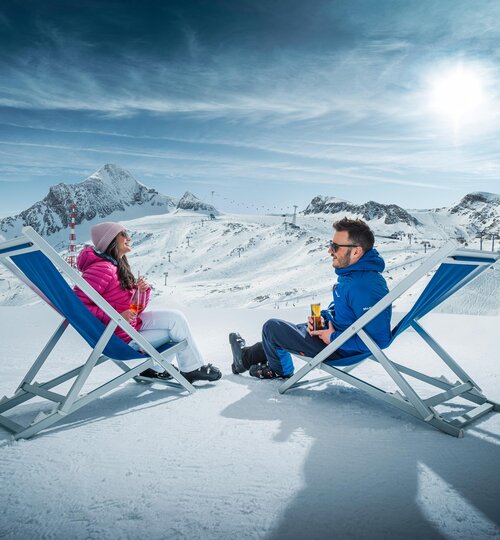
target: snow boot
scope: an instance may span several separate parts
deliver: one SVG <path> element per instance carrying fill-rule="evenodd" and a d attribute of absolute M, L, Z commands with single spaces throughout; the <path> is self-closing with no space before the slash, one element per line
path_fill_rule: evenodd
<path fill-rule="evenodd" d="M 233 358 L 233 362 L 231 366 L 233 374 L 239 374 L 248 370 L 244 365 L 243 360 L 243 349 L 246 344 L 245 340 L 241 337 L 239 333 L 229 333 L 229 342 L 231 346 Z"/>
<path fill-rule="evenodd" d="M 216 367 L 209 363 L 195 370 L 188 372 L 181 372 L 184 377 L 191 383 L 198 380 L 209 381 L 213 382 L 219 380 L 222 376 L 221 371 Z"/>
<path fill-rule="evenodd" d="M 252 377 L 255 377 L 261 379 L 285 379 L 290 378 L 293 374 L 287 375 L 283 375 L 276 372 L 271 369 L 268 364 L 259 363 L 254 365 L 250 366 L 249 373 Z"/>
<path fill-rule="evenodd" d="M 139 374 L 139 377 L 141 377 L 159 381 L 164 381 L 172 379 L 172 376 L 165 370 L 162 372 L 158 372 L 152 368 L 148 368 Z"/>

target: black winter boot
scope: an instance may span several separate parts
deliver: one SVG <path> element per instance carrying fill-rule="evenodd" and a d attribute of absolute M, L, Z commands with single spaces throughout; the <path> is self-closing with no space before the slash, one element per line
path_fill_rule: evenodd
<path fill-rule="evenodd" d="M 139 376 L 142 377 L 148 378 L 153 380 L 164 381 L 172 379 L 172 376 L 165 370 L 162 372 L 157 372 L 156 370 L 149 368 L 148 368 L 139 374 Z"/>
<path fill-rule="evenodd" d="M 249 374 L 254 377 L 261 379 L 286 379 L 291 377 L 293 375 L 283 375 L 276 372 L 271 369 L 267 363 L 264 364 L 260 363 L 259 364 L 255 364 L 251 366 L 249 370 Z"/>
<path fill-rule="evenodd" d="M 209 381 L 215 381 L 219 380 L 222 376 L 221 371 L 216 367 L 209 363 L 195 370 L 188 372 L 181 372 L 184 377 L 191 383 L 198 380 Z"/>
<path fill-rule="evenodd" d="M 239 333 L 229 333 L 229 342 L 231 346 L 233 358 L 233 362 L 231 366 L 233 374 L 239 374 L 245 372 L 247 369 L 243 362 L 243 349 L 246 344 L 245 340 L 241 337 Z"/>

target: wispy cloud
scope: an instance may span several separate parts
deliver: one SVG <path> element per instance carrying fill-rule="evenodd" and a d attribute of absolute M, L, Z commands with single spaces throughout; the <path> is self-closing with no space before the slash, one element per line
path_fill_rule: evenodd
<path fill-rule="evenodd" d="M 145 112 L 164 115 L 182 113 L 209 118 L 232 118 L 252 123 L 265 120 L 277 122 L 299 122 L 337 114 L 354 121 L 373 114 L 392 114 L 396 103 L 367 99 L 383 89 L 387 83 L 381 75 L 403 61 L 405 53 L 401 43 L 378 43 L 376 47 L 361 47 L 348 52 L 319 54 L 315 52 L 302 52 L 293 54 L 273 53 L 266 58 L 246 50 L 244 55 L 223 51 L 209 56 L 203 55 L 193 30 L 185 29 L 191 59 L 190 63 L 167 62 L 160 64 L 143 56 L 125 52 L 113 61 L 95 62 L 90 43 L 63 35 L 51 26 L 43 28 L 44 38 L 37 48 L 26 52 L 22 58 L 12 57 L 2 70 L 4 75 L 0 90 L 0 106 L 30 109 L 92 111 L 111 116 L 136 116 Z M 379 54 L 380 50 L 391 50 L 394 56 L 390 60 Z"/>
<path fill-rule="evenodd" d="M 192 11 L 189 2 L 169 2 L 154 12 L 158 19 L 124 3 L 118 17 L 91 13 L 78 20 L 49 17 L 37 9 L 23 14 L 29 29 L 21 35 L 13 17 L 0 16 L 0 23 L 5 29 L 0 45 L 0 103 L 3 120 L 0 126 L 1 180 L 60 177 L 68 172 L 81 180 L 104 162 L 113 161 L 156 180 L 174 179 L 180 184 L 247 186 L 255 182 L 278 197 L 285 183 L 297 190 L 334 189 L 383 192 L 384 186 L 400 186 L 407 198 L 422 197 L 431 190 L 443 193 L 479 182 L 484 190 L 498 179 L 500 164 L 497 149 L 500 113 L 499 29 L 494 23 L 500 4 L 487 0 L 472 7 L 470 3 L 458 0 L 452 10 L 437 1 L 368 4 L 352 2 L 295 3 L 284 12 L 285 2 L 236 4 L 228 11 L 226 3 L 206 2 L 206 14 Z M 458 137 L 450 136 L 442 119 L 428 109 L 428 83 L 450 61 L 459 59 L 477 63 L 490 83 L 488 109 Z"/>
<path fill-rule="evenodd" d="M 422 188 L 450 189 L 437 181 L 431 182 L 420 178 L 424 169 L 427 175 L 432 170 L 436 178 L 452 176 L 459 178 L 478 171 L 478 159 L 463 156 L 456 156 L 455 164 L 444 166 L 437 158 L 440 152 L 399 153 L 395 150 L 389 155 L 381 152 L 375 147 L 372 152 L 360 155 L 358 147 L 344 148 L 342 153 L 333 157 L 325 156 L 309 155 L 304 152 L 295 154 L 291 151 L 285 152 L 270 150 L 250 157 L 238 156 L 231 153 L 212 153 L 207 150 L 194 153 L 187 147 L 183 150 L 148 149 L 142 150 L 118 147 L 111 145 L 82 146 L 63 144 L 33 143 L 15 143 L 0 139 L 0 144 L 12 147 L 39 149 L 41 151 L 57 151 L 62 158 L 68 151 L 72 156 L 77 152 L 103 156 L 102 160 L 120 162 L 125 158 L 146 158 L 150 163 L 159 160 L 168 163 L 169 175 L 189 175 L 194 178 L 204 173 L 213 182 L 215 178 L 248 179 L 279 184 L 286 183 L 344 185 L 376 183 L 414 186 Z M 489 168 L 483 167 L 482 174 L 486 177 L 496 178 L 499 170 L 491 162 Z M 155 166 L 150 165 L 147 169 L 158 174 L 165 168 L 159 165 Z"/>

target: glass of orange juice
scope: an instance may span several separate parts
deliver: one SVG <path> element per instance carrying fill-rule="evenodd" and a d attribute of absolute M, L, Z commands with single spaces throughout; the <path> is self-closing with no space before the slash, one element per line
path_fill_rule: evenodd
<path fill-rule="evenodd" d="M 133 313 L 138 314 L 144 309 L 144 293 L 142 292 L 137 288 L 136 288 L 131 299 L 129 308 Z"/>

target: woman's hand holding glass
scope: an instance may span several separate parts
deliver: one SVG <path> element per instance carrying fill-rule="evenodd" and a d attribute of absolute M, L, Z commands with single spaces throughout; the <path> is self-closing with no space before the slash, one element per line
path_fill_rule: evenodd
<path fill-rule="evenodd" d="M 130 307 L 129 311 L 136 316 L 145 308 L 146 292 L 150 287 L 147 281 L 140 275 L 136 283 L 136 287 L 131 299 L 130 303 Z"/>
<path fill-rule="evenodd" d="M 137 312 L 131 309 L 129 309 L 119 314 L 129 323 L 134 322 L 137 317 Z"/>
<path fill-rule="evenodd" d="M 136 287 L 141 293 L 145 293 L 150 287 L 149 283 L 145 280 L 143 276 L 139 276 L 138 281 L 137 279 Z"/>

